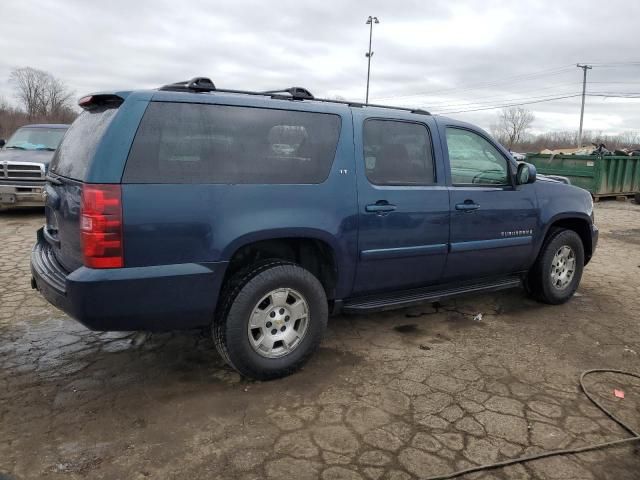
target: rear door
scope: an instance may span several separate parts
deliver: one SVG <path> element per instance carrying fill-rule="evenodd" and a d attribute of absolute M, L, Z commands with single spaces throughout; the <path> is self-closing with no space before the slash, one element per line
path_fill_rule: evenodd
<path fill-rule="evenodd" d="M 82 250 L 80 242 L 80 210 L 82 186 L 86 179 L 91 161 L 101 140 L 117 111 L 117 107 L 107 108 L 100 107 L 82 113 L 70 127 L 55 154 L 50 167 L 45 188 L 45 209 L 46 223 L 44 229 L 44 237 L 52 247 L 57 260 L 70 272 L 82 266 Z"/>
<path fill-rule="evenodd" d="M 446 259 L 449 233 L 449 199 L 440 161 L 442 157 L 434 121 L 430 116 L 416 115 L 394 118 L 368 116 L 361 110 L 353 109 L 354 117 L 359 210 L 358 214 L 359 230 L 358 250 L 359 258 L 353 294 L 364 294 L 393 289 L 397 290 L 434 284 L 440 279 Z"/>
<path fill-rule="evenodd" d="M 515 185 L 514 165 L 499 148 L 480 132 L 461 126 L 444 126 L 450 176 L 451 244 L 444 276 L 445 281 L 473 280 L 483 277 L 501 276 L 524 270 L 529 263 L 533 250 L 532 240 L 538 221 L 537 201 L 533 185 Z"/>

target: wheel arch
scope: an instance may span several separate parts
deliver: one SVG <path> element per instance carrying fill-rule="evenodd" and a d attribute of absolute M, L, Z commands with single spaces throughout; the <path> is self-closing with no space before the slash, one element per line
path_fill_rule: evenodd
<path fill-rule="evenodd" d="M 561 228 L 575 231 L 579 235 L 584 247 L 584 264 L 586 265 L 591 259 L 593 252 L 593 242 L 591 234 L 591 218 L 584 214 L 561 214 L 554 217 L 548 222 L 537 252 L 536 258 L 538 258 L 552 231 L 558 228 Z"/>
<path fill-rule="evenodd" d="M 223 281 L 223 285 L 227 280 L 246 267 L 266 259 L 275 259 L 293 262 L 308 270 L 317 277 L 324 288 L 328 299 L 335 299 L 342 273 L 337 260 L 338 256 L 337 246 L 332 236 L 325 232 L 312 229 L 305 229 L 293 231 L 288 229 L 280 231 L 272 231 L 256 232 L 239 238 L 223 251 L 222 256 L 228 263 Z"/>

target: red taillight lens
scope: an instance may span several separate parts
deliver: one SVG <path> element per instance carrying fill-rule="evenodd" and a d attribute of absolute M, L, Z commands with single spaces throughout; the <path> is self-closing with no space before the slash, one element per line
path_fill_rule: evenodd
<path fill-rule="evenodd" d="M 120 185 L 106 184 L 101 185 L 93 184 L 83 185 L 80 224 L 84 262 L 85 266 L 93 268 L 119 268 L 124 266 L 122 235 L 122 206 Z"/>

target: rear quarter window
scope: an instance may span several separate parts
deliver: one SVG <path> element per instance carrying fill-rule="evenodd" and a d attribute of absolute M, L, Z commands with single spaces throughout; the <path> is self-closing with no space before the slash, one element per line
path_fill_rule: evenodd
<path fill-rule="evenodd" d="M 116 108 L 108 108 L 82 112 L 67 131 L 52 160 L 51 170 L 58 175 L 78 180 L 85 180 L 88 168 L 100 141 L 117 112 Z"/>
<path fill-rule="evenodd" d="M 334 160 L 341 124 L 339 115 L 247 107 L 183 103 L 152 102 L 147 109 L 133 143 L 122 181 L 129 183 L 298 184 L 317 184 L 326 180 Z"/>

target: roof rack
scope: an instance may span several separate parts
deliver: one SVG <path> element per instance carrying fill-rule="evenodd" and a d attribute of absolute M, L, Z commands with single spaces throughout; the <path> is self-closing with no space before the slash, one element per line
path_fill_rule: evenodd
<path fill-rule="evenodd" d="M 209 92 L 217 90 L 214 84 L 208 77 L 195 77 L 190 80 L 170 84 L 160 87 L 160 90 L 167 91 L 180 91 L 203 92 Z"/>
<path fill-rule="evenodd" d="M 291 87 L 291 88 L 280 90 L 274 90 L 262 92 L 262 93 L 270 95 L 281 93 L 289 93 L 292 99 L 297 100 L 312 100 L 316 98 L 312 95 L 310 91 L 302 87 Z"/>
<path fill-rule="evenodd" d="M 160 87 L 159 90 L 166 91 L 191 92 L 196 93 L 214 92 L 262 96 L 267 96 L 275 99 L 298 100 L 312 100 L 327 103 L 343 104 L 352 107 L 370 107 L 391 109 L 410 112 L 414 114 L 431 115 L 428 111 L 422 109 L 376 104 L 356 102 L 352 101 L 316 98 L 312 95 L 310 91 L 302 87 L 292 87 L 278 90 L 262 91 L 251 91 L 228 89 L 218 89 L 210 79 L 206 77 L 196 77 L 191 80 L 173 83 Z"/>
<path fill-rule="evenodd" d="M 403 107 L 387 105 L 379 104 L 366 103 L 344 100 L 325 99 L 319 98 L 315 98 L 314 100 L 322 102 L 330 103 L 345 104 L 352 107 L 369 107 L 391 109 L 395 110 L 406 111 L 414 114 L 431 115 L 429 111 L 423 109 L 407 107 Z"/>

